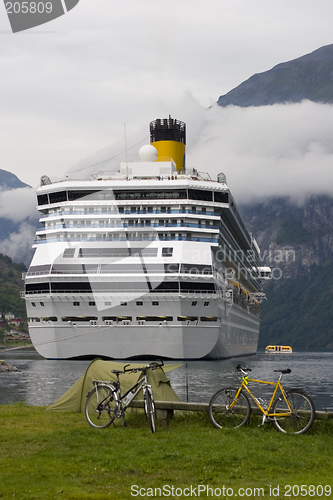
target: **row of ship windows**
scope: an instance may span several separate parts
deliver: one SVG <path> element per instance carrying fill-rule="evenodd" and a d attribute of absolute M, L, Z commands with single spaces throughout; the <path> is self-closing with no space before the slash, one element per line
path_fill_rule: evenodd
<path fill-rule="evenodd" d="M 124 281 L 116 280 L 112 280 L 105 282 L 96 282 L 89 280 L 80 279 L 79 281 L 50 282 L 26 283 L 25 290 L 26 294 L 53 293 L 57 294 L 64 293 L 78 293 L 82 294 L 93 293 L 137 292 L 139 291 L 153 293 L 216 293 L 214 282 L 190 280 L 182 281 L 164 281 L 159 284 L 155 283 L 151 283 L 151 287 L 147 287 L 147 280 L 138 282 L 133 280 Z"/>
<path fill-rule="evenodd" d="M 176 205 L 170 206 L 140 206 L 138 205 L 134 207 L 121 207 L 117 206 L 97 207 L 99 206 L 91 207 L 60 207 L 51 209 L 48 211 L 43 211 L 43 217 L 60 216 L 93 215 L 91 216 L 100 215 L 107 215 L 154 214 L 191 214 L 220 217 L 221 215 L 221 208 L 189 206 Z"/>
<path fill-rule="evenodd" d="M 88 322 L 92 324 L 97 324 L 98 320 L 98 316 L 62 316 L 60 321 L 77 323 L 84 322 Z M 178 316 L 176 321 L 189 323 L 194 322 L 217 322 L 219 318 L 211 316 L 204 316 L 200 317 L 196 316 Z M 107 325 L 112 325 L 113 323 L 120 324 L 128 324 L 133 321 L 132 316 L 103 316 L 102 321 Z M 174 320 L 173 316 L 137 316 L 136 321 L 140 324 L 147 322 L 173 322 Z M 28 322 L 57 322 L 58 318 L 54 315 L 49 317 L 29 317 Z"/>
<path fill-rule="evenodd" d="M 137 301 L 135 306 L 143 306 L 145 302 L 141 301 Z M 159 301 L 152 301 L 151 304 L 153 306 L 159 306 Z M 96 302 L 94 301 L 89 301 L 88 304 L 90 306 L 96 306 Z M 78 301 L 74 301 L 72 306 L 80 306 L 80 302 Z M 196 301 L 192 301 L 191 306 L 193 307 L 197 306 L 198 302 Z M 112 305 L 110 301 L 107 301 L 103 303 L 106 306 L 110 306 Z M 209 305 L 209 301 L 205 301 L 203 305 L 206 307 L 210 306 Z M 129 304 L 126 302 L 121 302 L 120 305 L 122 306 L 126 306 Z M 39 306 L 44 307 L 45 306 L 44 302 L 39 302 Z M 32 307 L 36 307 L 36 302 L 31 302 Z M 150 304 L 145 303 L 146 306 Z"/>
<path fill-rule="evenodd" d="M 135 247 L 131 248 L 126 245 L 118 248 L 100 248 L 96 247 L 90 248 L 79 248 L 78 255 L 80 258 L 103 257 L 121 257 L 138 256 L 153 257 L 157 257 L 159 248 L 155 247 L 154 248 L 144 247 Z M 161 257 L 173 257 L 173 247 L 163 247 L 161 250 Z M 72 258 L 75 256 L 76 248 L 66 248 L 63 253 L 63 258 Z"/>
<path fill-rule="evenodd" d="M 100 220 L 93 224 L 91 220 L 75 220 L 51 222 L 42 223 L 42 227 L 38 230 L 42 230 L 46 228 L 53 230 L 65 228 L 69 229 L 84 228 L 111 228 L 115 227 L 119 228 L 136 227 L 181 227 L 217 229 L 219 228 L 219 224 L 214 224 L 214 221 L 210 220 L 198 220 L 194 221 L 190 219 L 191 221 L 172 219 L 167 220 L 163 219 L 151 220 L 153 219 L 133 219 L 123 220 L 117 219 L 115 220 Z"/>
<path fill-rule="evenodd" d="M 154 213 L 158 214 L 163 213 L 170 213 L 195 214 L 206 215 L 208 212 L 207 207 L 187 206 L 181 206 L 176 209 L 169 206 L 146 206 L 148 207 L 140 206 L 133 207 L 118 207 L 118 212 L 121 214 L 132 214 L 139 213 L 137 214 Z M 213 210 L 209 211 L 210 215 L 220 215 L 220 208 L 216 208 Z M 102 207 L 102 213 L 113 213 L 111 212 L 105 212 L 109 207 Z"/>
<path fill-rule="evenodd" d="M 198 189 L 172 189 L 154 190 L 150 189 L 130 190 L 129 189 L 123 190 L 114 189 L 100 190 L 66 190 L 38 195 L 37 197 L 39 206 L 42 205 L 79 200 L 114 200 L 146 200 L 169 199 L 175 200 L 178 199 L 186 199 L 204 201 L 214 201 L 220 203 L 228 203 L 229 197 L 228 192 L 202 190 Z"/>

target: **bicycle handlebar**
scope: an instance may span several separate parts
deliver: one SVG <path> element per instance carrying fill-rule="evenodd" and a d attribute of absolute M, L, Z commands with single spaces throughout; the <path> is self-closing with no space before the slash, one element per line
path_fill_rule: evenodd
<path fill-rule="evenodd" d="M 240 364 L 236 366 L 236 370 L 239 371 L 243 372 L 244 373 L 250 371 L 252 371 L 252 369 L 248 368 L 242 368 L 242 367 Z"/>
<path fill-rule="evenodd" d="M 236 367 L 236 370 L 245 374 L 250 371 L 253 371 L 249 368 L 242 368 L 242 367 L 239 363 Z M 274 369 L 274 372 L 279 372 L 283 374 L 287 374 L 291 373 L 291 369 L 287 368 L 289 369 L 277 370 L 279 369 Z"/>
<path fill-rule="evenodd" d="M 164 362 L 161 360 L 159 361 L 155 361 L 149 364 L 144 367 L 140 367 L 128 369 L 126 369 L 126 368 L 131 365 L 128 364 L 124 366 L 124 372 L 122 373 L 131 372 L 135 373 L 139 371 L 144 371 L 148 369 L 152 369 L 153 370 L 160 367 L 164 366 Z"/>

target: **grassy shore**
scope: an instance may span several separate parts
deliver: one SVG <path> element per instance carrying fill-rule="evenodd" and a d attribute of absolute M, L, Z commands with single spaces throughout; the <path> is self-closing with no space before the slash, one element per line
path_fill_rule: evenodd
<path fill-rule="evenodd" d="M 308 433 L 300 436 L 289 436 L 278 432 L 269 425 L 259 429 L 254 421 L 248 426 L 235 430 L 218 430 L 211 425 L 206 414 L 177 414 L 167 427 L 157 423 L 157 432 L 152 435 L 142 413 L 127 414 L 127 427 L 121 426 L 121 422 L 104 430 L 96 430 L 90 427 L 82 414 L 48 411 L 41 407 L 20 405 L 0 405 L 0 498 L 32 499 L 123 499 L 148 497 L 159 498 L 181 498 L 196 497 L 207 498 L 233 498 L 237 496 L 245 498 L 333 498 L 332 445 L 333 421 L 316 422 Z"/>

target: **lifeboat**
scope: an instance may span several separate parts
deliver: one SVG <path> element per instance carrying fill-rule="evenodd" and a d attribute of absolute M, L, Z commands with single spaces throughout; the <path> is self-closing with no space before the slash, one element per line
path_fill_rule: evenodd
<path fill-rule="evenodd" d="M 265 348 L 265 352 L 268 353 L 292 353 L 292 349 L 290 346 L 278 345 L 269 345 Z"/>

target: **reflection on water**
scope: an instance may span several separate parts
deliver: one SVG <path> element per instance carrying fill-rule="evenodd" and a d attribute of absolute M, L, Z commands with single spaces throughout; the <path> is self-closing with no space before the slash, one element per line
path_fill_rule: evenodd
<path fill-rule="evenodd" d="M 285 387 L 302 387 L 312 396 L 317 410 L 327 409 L 333 411 L 333 382 L 332 378 L 333 360 L 333 352 L 309 352 L 305 351 L 282 355 L 260 353 L 255 356 L 215 361 L 194 361 L 184 362 L 182 367 L 167 374 L 172 386 L 182 401 L 201 402 L 209 402 L 211 395 L 224 385 L 235 385 L 239 379 L 234 367 L 239 363 L 252 369 L 251 375 L 256 378 L 275 381 L 279 375 L 273 369 L 291 368 L 292 372 L 288 375 L 284 375 L 282 382 Z M 0 352 L 0 358 L 17 367 L 21 372 L 5 373 L 0 373 L 0 404 L 7 404 L 17 402 L 22 402 L 32 405 L 46 406 L 54 402 L 81 377 L 90 361 L 50 360 L 45 360 L 32 348 Z M 259 389 L 262 395 L 263 385 Z"/>
<path fill-rule="evenodd" d="M 30 405 L 48 405 L 55 401 L 81 377 L 90 361 L 64 361 L 44 360 L 32 347 L 19 350 L 0 352 L 0 358 L 17 367 L 21 372 L 4 373 L 0 373 L 0 404 L 6 404 L 18 402 L 23 402 Z"/>

